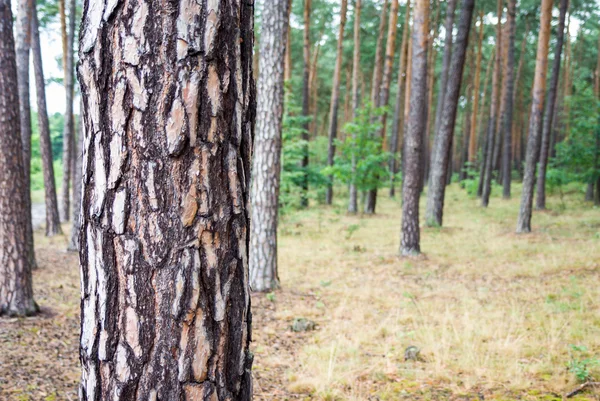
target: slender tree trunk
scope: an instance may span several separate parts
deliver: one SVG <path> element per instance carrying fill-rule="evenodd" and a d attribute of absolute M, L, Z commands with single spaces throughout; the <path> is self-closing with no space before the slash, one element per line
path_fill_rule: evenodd
<path fill-rule="evenodd" d="M 491 190 L 491 183 L 493 170 L 494 154 L 495 138 L 496 122 L 499 113 L 498 106 L 498 98 L 500 89 L 502 53 L 502 24 L 501 24 L 503 9 L 503 4 L 502 0 L 498 0 L 498 6 L 497 13 L 498 21 L 496 31 L 496 49 L 497 47 L 492 84 L 492 92 L 490 106 L 490 117 L 488 123 L 488 131 L 486 143 L 485 171 L 483 176 L 482 195 L 482 207 L 488 207 Z"/>
<path fill-rule="evenodd" d="M 0 147 L 4 155 L 0 159 L 0 315 L 21 316 L 35 314 L 38 309 L 33 299 L 32 280 L 30 258 L 27 240 L 27 226 L 30 213 L 27 201 L 29 190 L 26 184 L 21 137 L 19 109 L 17 68 L 15 46 L 13 35 L 13 21 L 10 0 L 0 0 Z M 27 25 L 21 26 L 24 18 L 20 18 L 20 28 L 27 29 Z"/>
<path fill-rule="evenodd" d="M 291 55 L 291 27 L 287 27 L 286 32 L 285 58 L 284 81 L 289 82 L 292 77 L 292 67 L 293 67 Z M 288 0 L 287 12 L 288 14 L 287 16 L 288 26 L 292 10 L 292 0 Z"/>
<path fill-rule="evenodd" d="M 85 0 L 80 45 L 79 81 L 83 92 L 85 132 L 80 262 L 82 286 L 80 356 L 82 371 L 79 400 L 175 400 L 248 401 L 252 400 L 250 290 L 248 284 L 249 191 L 253 131 L 256 109 L 252 64 L 254 4 L 247 2 L 205 2 L 202 7 L 196 2 L 165 12 L 163 1 L 143 0 L 133 9 L 123 7 L 93 8 L 90 0 Z M 127 43 L 138 52 L 123 52 Z"/>
<path fill-rule="evenodd" d="M 490 74 L 492 65 L 495 59 L 495 51 L 493 50 L 488 62 L 485 73 L 483 89 L 481 95 L 481 103 L 482 103 L 478 119 L 478 135 L 480 139 L 479 142 L 481 143 L 480 150 L 480 167 L 479 165 L 480 172 L 477 194 L 478 198 L 482 196 L 487 154 L 487 138 L 485 130 L 485 122 L 486 108 L 487 90 L 489 79 L 492 74 Z"/>
<path fill-rule="evenodd" d="M 71 252 L 75 252 L 79 251 L 79 233 L 81 225 L 81 215 L 80 211 L 81 207 L 82 183 L 83 135 L 83 120 L 81 114 L 83 110 L 83 106 L 80 102 L 80 113 L 79 120 L 77 124 L 76 134 L 75 161 L 73 172 L 73 202 L 72 227 L 69 244 L 67 250 Z"/>
<path fill-rule="evenodd" d="M 307 121 L 304 124 L 302 138 L 304 142 L 303 149 L 303 156 L 301 162 L 301 168 L 303 169 L 301 203 L 301 207 L 308 207 L 309 203 L 308 194 L 308 173 L 309 155 L 308 142 L 310 138 L 310 121 L 308 121 L 310 114 L 310 26 L 311 0 L 304 0 L 304 9 L 303 13 L 304 21 L 304 39 L 303 50 L 304 62 L 303 79 L 302 114 Z"/>
<path fill-rule="evenodd" d="M 31 138 L 32 134 L 31 125 L 30 95 L 29 80 L 29 60 L 31 41 L 31 12 L 32 0 L 20 0 L 18 6 L 18 12 L 16 22 L 16 57 L 18 80 L 18 84 L 21 148 L 23 152 L 23 166 L 25 174 L 24 176 L 26 192 L 25 206 L 26 214 L 26 232 L 27 250 L 29 257 L 29 263 L 32 269 L 37 268 L 34 246 L 33 230 L 31 212 L 31 198 L 30 187 L 31 165 Z"/>
<path fill-rule="evenodd" d="M 595 182 L 595 189 L 596 187 L 595 195 L 593 196 L 595 205 L 598 206 L 600 205 L 600 177 L 599 173 L 600 169 L 600 110 L 598 110 L 598 124 L 596 130 L 596 144 L 595 161 L 594 166 L 597 174 Z M 600 100 L 600 34 L 598 40 L 598 45 L 597 66 L 595 71 L 594 88 L 594 93 L 599 102 Z"/>
<path fill-rule="evenodd" d="M 410 27 L 410 0 L 408 0 L 406 5 L 405 18 L 403 29 L 398 75 L 397 92 L 390 144 L 390 159 L 389 163 L 390 179 L 390 197 L 395 197 L 395 177 L 398 171 L 397 158 L 398 149 L 400 134 L 400 129 L 404 129 L 405 90 L 406 86 L 407 70 L 408 47 Z"/>
<path fill-rule="evenodd" d="M 560 70 L 562 50 L 564 39 L 564 33 L 566 14 L 568 8 L 569 0 L 561 0 L 560 5 L 560 9 L 559 24 L 557 30 L 557 42 L 555 46 L 554 58 L 549 89 L 546 102 L 545 115 L 543 122 L 537 186 L 537 191 L 536 208 L 542 210 L 546 208 L 546 192 L 545 194 L 546 174 L 550 150 L 551 132 L 555 119 L 557 92 L 560 74 Z"/>
<path fill-rule="evenodd" d="M 454 25 L 454 17 L 457 0 L 447 0 L 446 17 L 444 28 L 445 35 L 444 44 L 444 50 L 439 88 L 437 97 L 436 114 L 434 129 L 436 135 L 440 128 L 441 122 L 441 116 L 444 104 L 448 76 L 452 54 L 453 40 L 452 34 Z"/>
<path fill-rule="evenodd" d="M 354 31 L 354 44 L 352 82 L 352 99 L 353 119 L 357 117 L 357 112 L 360 104 L 359 91 L 360 59 L 360 32 L 361 10 L 362 7 L 361 0 L 355 0 Z M 349 189 L 349 196 L 348 213 L 352 214 L 356 214 L 358 210 L 358 206 L 356 180 L 356 171 L 357 161 L 355 152 L 353 152 L 351 162 L 352 174 L 352 178 Z M 356 141 L 356 134 L 353 133 L 353 140 Z"/>
<path fill-rule="evenodd" d="M 46 216 L 46 236 L 53 236 L 62 233 L 59 214 L 55 183 L 53 162 L 52 147 L 46 103 L 45 84 L 42 61 L 38 23 L 37 12 L 35 5 L 32 5 L 31 20 L 32 50 L 36 89 L 38 113 L 38 121 L 40 140 L 40 147 L 42 159 L 44 181 Z"/>
<path fill-rule="evenodd" d="M 404 153 L 405 149 L 405 137 L 408 131 L 408 125 L 411 103 L 410 101 L 411 95 L 412 67 L 412 63 L 413 41 L 412 28 L 408 44 L 409 47 L 408 52 L 407 62 L 406 85 L 404 104 L 404 124 L 399 144 L 400 144 L 402 150 L 401 159 L 401 170 L 404 174 L 405 160 L 406 158 Z M 419 184 L 420 193 L 422 189 L 420 186 L 422 181 L 420 179 Z M 421 150 L 421 163 L 423 159 L 422 149 Z"/>
<path fill-rule="evenodd" d="M 564 98 L 563 102 L 564 106 L 565 132 L 565 139 L 570 138 L 570 100 L 572 88 L 572 83 L 571 79 L 572 73 L 572 49 L 571 45 L 570 24 L 570 13 L 567 19 L 566 37 L 565 50 L 565 59 L 564 64 L 565 64 L 564 87 Z"/>
<path fill-rule="evenodd" d="M 410 98 L 410 111 L 408 121 L 408 128 L 404 140 L 404 149 L 403 154 L 405 159 L 404 166 L 403 182 L 402 227 L 400 253 L 405 256 L 420 254 L 419 202 L 420 192 L 421 167 L 423 132 L 426 128 L 425 111 L 427 96 L 427 45 L 429 29 L 429 0 L 417 0 L 414 13 L 414 25 L 412 33 L 412 57 L 410 58 L 412 67 Z"/>
<path fill-rule="evenodd" d="M 387 100 L 389 96 L 389 86 L 391 78 L 391 69 L 393 65 L 393 56 L 395 48 L 395 38 L 397 26 L 398 0 L 392 0 L 388 26 L 388 32 L 385 59 L 381 53 L 383 45 L 383 37 L 385 30 L 385 23 L 388 0 L 385 0 L 380 23 L 380 29 L 377 44 L 375 63 L 372 85 L 372 102 L 374 107 L 382 107 L 387 105 Z M 367 191 L 364 212 L 367 214 L 374 214 L 376 209 L 377 189 L 377 185 Z M 382 127 L 378 135 L 383 138 L 385 130 L 385 117 L 380 119 Z M 381 103 L 386 100 L 386 104 Z M 387 91 L 383 88 L 387 87 Z"/>
<path fill-rule="evenodd" d="M 340 24 L 339 28 L 336 61 L 333 78 L 329 117 L 329 132 L 328 161 L 328 166 L 333 166 L 335 153 L 335 141 L 337 137 L 338 125 L 338 116 L 341 73 L 343 58 L 343 45 L 344 31 L 346 22 L 347 0 L 342 0 L 340 18 Z M 333 200 L 333 176 L 329 176 L 329 181 L 326 193 L 326 204 L 331 205 Z"/>
<path fill-rule="evenodd" d="M 483 29 L 484 25 L 483 16 L 483 12 L 480 12 L 480 18 L 478 40 L 477 44 L 478 50 L 475 70 L 474 95 L 470 124 L 470 130 L 469 135 L 470 135 L 468 155 L 468 160 L 471 164 L 473 166 L 476 161 L 477 155 L 477 119 L 479 107 L 479 102 L 481 71 L 482 55 Z"/>
<path fill-rule="evenodd" d="M 506 112 L 506 85 L 508 78 L 507 72 L 508 48 L 507 43 L 508 45 L 508 24 L 504 24 L 502 28 L 502 69 L 499 99 L 499 111 L 497 115 L 495 131 L 495 138 L 496 136 L 494 151 L 494 155 L 492 171 L 497 173 L 495 178 L 498 185 L 502 184 L 501 156 L 503 152 L 504 141 L 503 124 Z"/>
<path fill-rule="evenodd" d="M 284 79 L 286 35 L 288 28 L 288 0 L 276 0 L 263 10 L 260 41 L 261 69 L 257 84 L 257 121 L 254 147 L 252 172 L 250 254 L 249 264 L 250 274 L 250 285 L 253 291 L 270 291 L 279 286 L 277 255 L 277 232 L 281 161 L 282 122 L 284 102 Z"/>
<path fill-rule="evenodd" d="M 441 120 L 440 129 L 436 133 L 434 140 L 429 188 L 426 209 L 426 225 L 431 226 L 442 226 L 446 181 L 448 173 L 450 156 L 452 150 L 452 140 L 454 133 L 458 102 L 463 72 L 469 40 L 469 36 L 475 0 L 463 0 L 455 47 L 451 59 L 450 68 Z"/>
<path fill-rule="evenodd" d="M 73 125 L 72 122 L 72 91 L 69 86 L 72 81 L 72 76 L 73 72 L 69 70 L 69 44 L 66 19 L 65 0 L 58 0 L 59 10 L 62 50 L 62 63 L 65 92 L 66 94 L 66 108 L 64 117 L 63 144 L 63 175 L 61 191 L 62 203 L 61 213 L 63 221 L 68 221 L 70 217 L 70 186 L 71 174 L 72 132 Z"/>
<path fill-rule="evenodd" d="M 532 102 L 531 115 L 529 123 L 529 133 L 527 145 L 525 171 L 523 181 L 523 187 L 520 210 L 517 225 L 517 233 L 526 233 L 531 231 L 532 206 L 536 172 L 536 166 L 538 159 L 540 147 L 540 137 L 542 125 L 543 109 L 546 86 L 546 80 L 550 31 L 550 25 L 552 17 L 552 0 L 542 0 L 540 26 L 537 51 L 534 84 L 532 92 Z"/>
<path fill-rule="evenodd" d="M 514 83 L 514 48 L 516 25 L 516 0 L 509 0 L 507 8 L 507 17 L 508 31 L 506 71 L 505 94 L 505 109 L 503 125 L 504 135 L 504 147 L 502 156 L 503 180 L 503 199 L 509 199 L 511 195 L 511 190 L 512 138 L 513 115 Z"/>
<path fill-rule="evenodd" d="M 471 137 L 470 139 L 471 125 L 471 118 L 472 110 L 471 100 L 473 96 L 473 78 L 471 78 L 471 82 L 468 86 L 466 97 L 467 97 L 467 103 L 463 114 L 463 132 L 462 136 L 463 144 L 463 149 L 459 165 L 459 180 L 462 181 L 467 178 L 467 167 L 469 152 Z"/>

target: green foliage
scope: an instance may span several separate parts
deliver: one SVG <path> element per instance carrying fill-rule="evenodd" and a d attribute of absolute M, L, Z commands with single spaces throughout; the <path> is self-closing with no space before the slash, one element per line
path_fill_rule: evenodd
<path fill-rule="evenodd" d="M 31 117 L 32 121 L 31 159 L 31 190 L 40 190 L 44 188 L 43 173 L 41 154 L 39 128 L 37 122 L 37 113 L 33 112 Z M 52 145 L 52 154 L 55 176 L 58 181 L 62 176 L 62 158 L 63 138 L 64 116 L 58 112 L 49 117 L 50 134 Z"/>
<path fill-rule="evenodd" d="M 386 166 L 391 154 L 382 150 L 382 139 L 373 134 L 381 128 L 378 117 L 384 113 L 384 108 L 373 108 L 368 104 L 363 108 L 358 110 L 357 117 L 352 121 L 346 124 L 343 129 L 346 134 L 345 140 L 337 142 L 339 153 L 334 166 L 323 169 L 323 174 L 332 176 L 345 184 L 354 183 L 359 191 L 364 191 L 379 187 L 389 176 L 389 171 Z M 356 170 L 354 173 L 352 163 L 352 159 L 356 159 Z"/>
<path fill-rule="evenodd" d="M 594 356 L 590 356 L 587 347 L 583 346 L 584 345 L 579 346 L 571 344 L 570 347 L 570 352 L 571 358 L 567 365 L 567 369 L 581 382 L 587 382 L 593 380 L 591 369 L 600 365 L 600 360 Z"/>

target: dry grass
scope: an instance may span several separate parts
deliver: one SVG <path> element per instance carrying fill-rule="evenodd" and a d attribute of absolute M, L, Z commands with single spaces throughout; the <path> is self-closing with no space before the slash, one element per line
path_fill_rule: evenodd
<path fill-rule="evenodd" d="M 320 328 L 297 353 L 295 361 L 287 366 L 287 388 L 292 393 L 310 393 L 318 399 L 366 400 L 370 399 L 393 400 L 401 398 L 445 399 L 462 396 L 511 399 L 522 398 L 537 399 L 563 393 L 577 384 L 565 367 L 570 358 L 570 344 L 585 345 L 591 353 L 600 354 L 600 260 L 600 216 L 597 210 L 576 201 L 579 196 L 567 199 L 567 208 L 562 212 L 536 212 L 534 216 L 534 234 L 514 235 L 520 189 L 514 188 L 515 200 L 493 199 L 489 210 L 479 208 L 477 200 L 468 198 L 456 185 L 448 192 L 444 229 L 426 228 L 422 235 L 423 258 L 403 259 L 396 256 L 399 243 L 400 204 L 380 196 L 378 216 L 367 218 L 344 216 L 342 200 L 335 208 L 300 213 L 287 218 L 282 227 L 280 258 L 280 273 L 283 287 L 316 294 L 317 298 L 295 303 L 279 312 L 280 320 L 303 316 L 316 320 Z M 404 362 L 404 350 L 409 344 L 420 347 L 426 362 Z M 267 348 L 256 356 L 259 366 L 263 355 L 274 358 Z M 550 198 L 550 210 L 560 210 L 558 199 Z"/>
<path fill-rule="evenodd" d="M 520 188 L 514 188 L 515 199 L 507 202 L 495 197 L 487 210 L 479 208 L 477 200 L 468 198 L 456 185 L 448 191 L 444 229 L 424 229 L 422 235 L 423 258 L 411 259 L 398 258 L 400 205 L 381 194 L 376 217 L 352 217 L 345 214 L 345 197 L 338 197 L 336 206 L 315 208 L 286 216 L 280 228 L 280 274 L 283 288 L 270 295 L 253 294 L 255 400 L 307 399 L 327 401 L 416 400 L 560 400 L 560 396 L 578 385 L 566 366 L 571 357 L 569 344 L 586 345 L 590 355 L 600 356 L 600 212 L 579 200 L 582 195 L 568 196 L 564 211 L 558 198 L 550 198 L 550 211 L 534 213 L 534 234 L 514 235 Z M 75 400 L 79 370 L 77 358 L 79 298 L 79 281 L 75 255 L 64 254 L 65 238 L 47 240 L 38 233 L 36 245 L 40 268 L 34 275 L 36 298 L 46 313 L 32 319 L 0 320 L 0 400 Z M 288 328 L 296 316 L 312 319 L 319 325 L 316 331 L 295 334 Z M 411 344 L 422 348 L 423 362 L 404 362 L 404 349 Z M 590 392 L 574 400 L 599 399 Z"/>

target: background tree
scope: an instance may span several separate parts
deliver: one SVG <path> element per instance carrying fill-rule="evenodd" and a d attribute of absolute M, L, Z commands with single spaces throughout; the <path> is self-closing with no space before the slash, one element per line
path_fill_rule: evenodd
<path fill-rule="evenodd" d="M 88 401 L 117 397 L 121 400 L 156 399 L 166 400 L 199 399 L 250 401 L 252 397 L 250 338 L 250 297 L 247 272 L 249 219 L 247 207 L 251 168 L 250 161 L 255 113 L 255 95 L 252 66 L 254 4 L 246 2 L 207 2 L 203 8 L 194 2 L 155 18 L 151 12 L 165 11 L 163 2 L 147 1 L 103 9 L 94 7 L 86 0 L 80 39 L 80 84 L 82 88 L 86 127 L 80 259 L 82 279 L 80 359 L 83 371 L 79 398 Z M 126 43 L 138 51 L 123 52 Z"/>
<path fill-rule="evenodd" d="M 304 61 L 303 78 L 302 101 L 302 114 L 306 120 L 304 124 L 302 138 L 305 142 L 303 146 L 303 156 L 301 160 L 301 168 L 303 169 L 302 188 L 301 203 L 302 207 L 308 207 L 309 202 L 308 197 L 308 184 L 309 178 L 307 173 L 309 158 L 308 142 L 310 138 L 310 121 L 308 118 L 310 115 L 310 26 L 311 0 L 304 0 L 304 41 L 303 50 Z"/>
<path fill-rule="evenodd" d="M 257 122 L 253 156 L 251 200 L 250 267 L 250 286 L 255 291 L 270 291 L 279 285 L 277 265 L 277 234 L 281 161 L 282 122 L 284 103 L 284 74 L 286 37 L 289 23 L 288 0 L 279 0 L 264 8 L 261 18 L 260 55 L 260 71 L 257 84 Z"/>
<path fill-rule="evenodd" d="M 429 30 L 429 0 L 416 0 L 413 20 L 412 43 L 412 55 L 411 60 L 412 68 L 410 100 L 410 109 L 408 121 L 408 129 L 405 136 L 403 153 L 405 160 L 404 164 L 403 177 L 402 227 L 400 253 L 405 256 L 420 254 L 419 201 L 420 194 L 421 164 L 423 141 L 423 132 L 426 128 L 426 116 L 425 111 L 427 96 L 427 41 Z"/>
<path fill-rule="evenodd" d="M 0 147 L 3 151 L 3 155 L 0 159 L 0 315 L 21 316 L 34 314 L 38 309 L 33 299 L 31 266 L 26 234 L 29 212 L 27 208 L 28 189 L 24 170 L 20 125 L 16 59 L 11 6 L 9 0 L 0 0 L 0 116 Z"/>
<path fill-rule="evenodd" d="M 504 89 L 504 100 L 505 106 L 504 119 L 502 123 L 504 137 L 503 140 L 502 166 L 503 194 L 503 199 L 509 199 L 511 195 L 512 161 L 512 157 L 511 152 L 512 148 L 513 108 L 514 76 L 514 62 L 515 57 L 514 52 L 516 24 L 516 0 L 508 0 L 507 7 L 507 25 L 508 35 L 506 44 L 507 50 L 506 71 Z"/>
<path fill-rule="evenodd" d="M 360 30 L 361 12 L 362 4 L 361 0 L 355 0 L 354 23 L 354 30 L 353 34 L 354 38 L 353 63 L 352 68 L 352 116 L 354 120 L 357 116 L 357 112 L 360 104 L 359 91 L 359 72 L 361 56 L 360 55 Z M 356 175 L 356 168 L 357 160 L 354 154 L 351 161 L 352 165 L 352 179 L 349 185 L 349 197 L 348 212 L 354 214 L 358 212 L 357 198 Z"/>
<path fill-rule="evenodd" d="M 531 224 L 533 195 L 535 180 L 536 167 L 539 154 L 543 107 L 546 87 L 546 80 L 548 57 L 548 46 L 550 34 L 550 25 L 552 17 L 552 0 L 542 0 L 540 23 L 536 61 L 534 84 L 532 95 L 531 118 L 530 116 L 525 169 L 523 180 L 523 186 L 520 209 L 517 224 L 517 233 L 526 233 L 531 231 Z"/>

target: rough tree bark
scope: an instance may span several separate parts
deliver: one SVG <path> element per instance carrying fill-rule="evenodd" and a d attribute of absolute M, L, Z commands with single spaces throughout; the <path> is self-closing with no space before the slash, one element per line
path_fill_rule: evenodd
<path fill-rule="evenodd" d="M 45 86 L 39 31 L 37 12 L 35 5 L 32 5 L 31 18 L 31 28 L 33 60 L 36 90 L 38 113 L 38 122 L 43 170 L 45 197 L 46 219 L 46 236 L 52 236 L 63 233 L 60 223 L 54 173 L 52 147 L 46 103 Z"/>
<path fill-rule="evenodd" d="M 437 98 L 436 113 L 434 131 L 436 134 L 439 130 L 441 122 L 441 116 L 445 98 L 446 88 L 452 53 L 453 41 L 453 35 L 452 35 L 454 24 L 455 9 L 457 0 L 447 0 L 446 16 L 444 28 L 445 35 L 444 44 L 444 50 L 440 80 Z"/>
<path fill-rule="evenodd" d="M 75 143 L 76 143 L 74 157 L 75 161 L 73 171 L 73 194 L 72 217 L 72 227 L 69 244 L 68 245 L 67 250 L 71 252 L 77 252 L 79 249 L 79 233 L 81 225 L 80 216 L 82 188 L 82 169 L 83 147 L 83 121 L 80 114 L 78 123 L 77 123 Z M 83 107 L 80 102 L 80 112 L 82 114 Z"/>
<path fill-rule="evenodd" d="M 531 114 L 529 122 L 529 131 L 527 143 L 525 169 L 520 209 L 517 224 L 517 233 L 526 233 L 531 232 L 531 227 L 532 209 L 536 170 L 540 147 L 540 137 L 542 125 L 543 109 L 546 86 L 546 80 L 550 31 L 550 27 L 552 16 L 552 0 L 542 0 L 540 23 L 534 80 L 532 92 L 532 99 Z"/>
<path fill-rule="evenodd" d="M 198 2 L 185 0 L 168 7 L 163 1 L 111 2 L 100 8 L 94 0 L 85 0 L 80 43 L 79 81 L 83 92 L 85 130 L 80 264 L 82 285 L 80 355 L 82 370 L 80 400 L 174 400 L 249 401 L 252 397 L 250 338 L 250 292 L 248 284 L 248 198 L 255 103 L 252 70 L 253 28 L 253 3 L 239 0 Z"/>
<path fill-rule="evenodd" d="M 496 30 L 496 55 L 492 83 L 492 91 L 490 105 L 490 116 L 488 122 L 485 154 L 485 162 L 483 166 L 483 175 L 481 198 L 481 204 L 484 208 L 488 206 L 491 192 L 491 184 L 493 169 L 496 123 L 499 112 L 499 104 L 498 100 L 500 89 L 500 85 L 502 70 L 501 66 L 502 62 L 502 24 L 503 4 L 502 0 L 498 0 L 497 16 L 498 20 Z"/>
<path fill-rule="evenodd" d="M 328 149 L 328 165 L 333 167 L 336 147 L 335 146 L 335 141 L 337 137 L 338 125 L 338 114 L 339 106 L 341 73 L 343 58 L 343 40 L 346 21 L 347 4 L 347 0 L 342 0 L 341 5 L 340 20 L 337 49 L 336 62 L 334 70 L 330 105 L 329 120 L 329 129 L 328 136 L 329 140 Z M 326 193 L 326 204 L 331 205 L 333 198 L 333 176 L 329 176 L 329 181 Z"/>
<path fill-rule="evenodd" d="M 34 246 L 33 230 L 31 212 L 30 176 L 31 166 L 31 138 L 32 134 L 31 125 L 31 118 L 29 84 L 29 59 L 31 43 L 31 14 L 32 0 L 20 0 L 18 7 L 18 12 L 16 22 L 16 57 L 18 80 L 19 101 L 20 131 L 23 156 L 23 161 L 25 186 L 27 189 L 26 204 L 27 216 L 26 231 L 27 245 L 30 264 L 33 269 L 37 268 Z"/>
<path fill-rule="evenodd" d="M 403 153 L 405 160 L 404 165 L 402 203 L 402 225 L 400 253 L 405 256 L 420 254 L 419 201 L 420 195 L 421 165 L 423 142 L 423 132 L 426 128 L 426 117 L 425 110 L 427 98 L 427 45 L 429 30 L 429 0 L 417 0 L 414 11 L 412 37 L 412 56 L 410 60 L 412 65 L 410 99 L 410 108 L 406 134 L 404 140 L 404 149 Z"/>
<path fill-rule="evenodd" d="M 16 55 L 13 34 L 13 24 L 10 0 L 0 0 L 0 147 L 4 155 L 0 159 L 0 315 L 21 316 L 35 314 L 38 309 L 33 299 L 31 268 L 26 234 L 27 226 L 27 215 L 30 215 L 27 200 L 29 189 L 26 185 L 20 129 L 19 102 L 18 96 Z"/>
<path fill-rule="evenodd" d="M 481 74 L 482 52 L 483 35 L 484 29 L 483 12 L 481 12 L 480 16 L 478 40 L 477 44 L 478 48 L 475 71 L 474 92 L 473 106 L 470 123 L 470 135 L 468 156 L 468 160 L 471 164 L 473 166 L 476 161 L 477 155 L 477 126 L 478 128 L 477 120 L 479 105 Z"/>
<path fill-rule="evenodd" d="M 546 185 L 546 174 L 548 163 L 550 150 L 551 132 L 554 125 L 556 107 L 557 92 L 560 74 L 561 58 L 564 39 L 564 33 L 566 14 L 568 8 L 569 0 L 561 0 L 560 7 L 559 24 L 557 28 L 557 34 L 552 71 L 545 109 L 545 114 L 543 122 L 537 186 L 536 209 L 543 210 L 546 208 L 546 194 L 545 189 Z"/>
<path fill-rule="evenodd" d="M 277 258 L 277 237 L 281 158 L 282 124 L 284 101 L 284 74 L 286 35 L 288 28 L 288 0 L 276 0 L 263 10 L 260 41 L 261 69 L 257 84 L 257 122 L 254 146 L 252 174 L 250 252 L 249 266 L 250 270 L 250 285 L 253 291 L 270 291 L 279 286 Z"/>
<path fill-rule="evenodd" d="M 303 170 L 301 194 L 301 207 L 308 207 L 309 203 L 308 194 L 308 174 L 307 170 L 309 162 L 309 155 L 308 142 L 310 138 L 310 123 L 309 119 L 310 115 L 310 26 L 311 0 L 304 0 L 304 8 L 303 12 L 304 22 L 303 45 L 303 57 L 304 61 L 303 70 L 302 108 L 302 114 L 306 120 L 303 127 L 302 140 L 306 143 L 303 147 L 303 156 L 300 165 Z"/>
<path fill-rule="evenodd" d="M 396 101 L 391 135 L 390 146 L 389 150 L 391 154 L 389 163 L 390 179 L 390 186 L 389 193 L 390 197 L 395 197 L 395 180 L 398 169 L 397 157 L 400 134 L 400 130 L 404 128 L 405 91 L 406 87 L 407 71 L 408 46 L 410 29 L 410 23 L 411 7 L 410 0 L 408 0 L 406 5 L 405 18 L 403 30 L 399 64 Z"/>
<path fill-rule="evenodd" d="M 360 59 L 360 31 L 361 11 L 362 7 L 361 0 L 355 0 L 354 31 L 353 33 L 354 39 L 353 64 L 352 69 L 352 115 L 353 119 L 357 117 L 357 112 L 360 104 L 359 91 Z M 352 178 L 349 188 L 349 194 L 348 213 L 355 214 L 358 212 L 358 205 L 356 181 L 356 169 L 357 161 L 354 153 L 351 160 Z M 356 134 L 353 134 L 353 139 L 356 140 Z"/>
<path fill-rule="evenodd" d="M 505 105 L 503 127 L 504 138 L 503 147 L 502 159 L 503 199 L 509 199 L 511 195 L 512 149 L 513 102 L 514 82 L 514 57 L 515 59 L 514 49 L 516 26 L 516 0 L 508 0 L 507 5 L 507 29 L 508 33 L 507 52 L 504 99 Z"/>
<path fill-rule="evenodd" d="M 426 209 L 426 224 L 430 226 L 442 226 L 443 210 L 447 176 L 448 172 L 452 140 L 454 132 L 460 90 L 468 43 L 475 0 L 463 0 L 454 51 L 452 55 L 441 119 L 440 129 L 436 133 L 434 140 L 429 186 Z"/>

